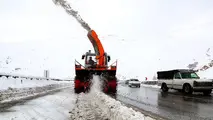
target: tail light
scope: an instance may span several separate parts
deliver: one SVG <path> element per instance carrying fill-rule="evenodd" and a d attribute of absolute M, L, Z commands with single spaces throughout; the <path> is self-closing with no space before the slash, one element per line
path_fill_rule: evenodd
<path fill-rule="evenodd" d="M 80 80 L 75 80 L 75 88 L 79 88 L 80 86 Z"/>
<path fill-rule="evenodd" d="M 113 80 L 108 82 L 108 86 L 111 88 L 116 88 L 117 84 L 116 80 Z"/>

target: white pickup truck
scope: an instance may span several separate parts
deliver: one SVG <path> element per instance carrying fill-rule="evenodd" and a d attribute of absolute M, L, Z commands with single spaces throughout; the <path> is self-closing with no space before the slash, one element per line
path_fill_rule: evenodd
<path fill-rule="evenodd" d="M 211 94 L 213 87 L 213 81 L 209 79 L 200 79 L 200 78 L 196 73 L 194 70 L 184 69 L 176 69 L 178 70 L 162 71 L 157 72 L 158 77 L 158 85 L 162 87 L 161 88 L 163 92 L 167 92 L 169 89 L 173 89 L 181 91 L 188 94 L 192 94 L 192 92 L 203 92 L 205 96 Z"/>

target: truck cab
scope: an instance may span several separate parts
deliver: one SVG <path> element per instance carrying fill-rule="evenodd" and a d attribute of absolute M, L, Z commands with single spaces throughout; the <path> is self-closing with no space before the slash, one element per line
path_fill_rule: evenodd
<path fill-rule="evenodd" d="M 169 89 L 173 89 L 181 91 L 185 92 L 183 93 L 191 94 L 194 92 L 202 92 L 206 95 L 207 95 L 211 94 L 213 87 L 213 81 L 208 79 L 200 79 L 200 78 L 196 73 L 196 71 L 188 69 L 175 69 L 177 70 L 161 71 L 157 72 L 158 77 L 158 85 L 162 87 L 161 88 L 163 92 L 167 92 Z"/>
<path fill-rule="evenodd" d="M 96 53 L 92 53 L 90 49 L 89 51 L 82 55 L 82 59 L 85 60 L 84 64 L 85 62 L 84 66 L 87 68 L 92 67 L 97 67 L 98 59 L 95 57 L 97 56 Z M 108 53 L 105 53 L 104 56 L 105 59 L 104 58 L 105 64 L 104 62 L 104 66 L 102 66 L 103 68 L 105 65 L 106 69 L 108 66 L 108 62 L 110 62 L 110 56 L 106 54 Z M 94 63 L 92 66 L 89 62 L 89 60 L 91 57 L 94 62 Z"/>

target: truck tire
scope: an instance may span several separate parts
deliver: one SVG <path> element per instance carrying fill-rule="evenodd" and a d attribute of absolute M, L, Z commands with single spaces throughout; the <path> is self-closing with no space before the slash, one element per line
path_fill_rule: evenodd
<path fill-rule="evenodd" d="M 192 94 L 193 91 L 191 86 L 189 85 L 191 84 L 184 84 L 183 88 L 183 92 L 186 94 Z"/>
<path fill-rule="evenodd" d="M 204 91 L 203 94 L 206 95 L 210 95 L 212 91 L 213 90 L 206 90 L 208 91 Z"/>
<path fill-rule="evenodd" d="M 80 90 L 75 88 L 74 87 L 74 92 L 77 94 L 81 93 L 80 92 Z"/>
<path fill-rule="evenodd" d="M 167 83 L 163 83 L 161 87 L 161 88 L 163 92 L 168 92 L 168 88 L 169 89 L 166 84 Z"/>

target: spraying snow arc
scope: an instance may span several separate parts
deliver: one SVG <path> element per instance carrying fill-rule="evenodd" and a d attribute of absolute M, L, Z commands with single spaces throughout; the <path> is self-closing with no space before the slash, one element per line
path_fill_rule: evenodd
<path fill-rule="evenodd" d="M 67 1 L 63 0 L 53 0 L 53 1 L 56 5 L 60 5 L 64 8 L 67 13 L 71 15 L 80 23 L 82 27 L 88 31 L 88 32 L 92 30 L 91 29 L 89 25 L 84 21 L 78 13 L 78 12 L 73 9 Z"/>

